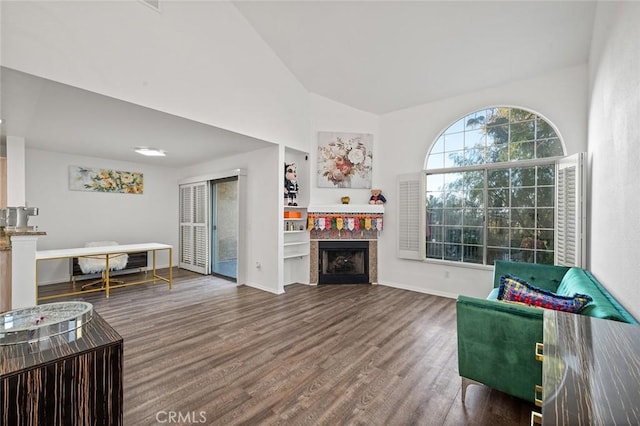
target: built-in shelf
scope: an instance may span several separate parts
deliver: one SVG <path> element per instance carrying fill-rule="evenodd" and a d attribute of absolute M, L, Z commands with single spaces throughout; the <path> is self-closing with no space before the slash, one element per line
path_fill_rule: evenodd
<path fill-rule="evenodd" d="M 295 242 L 285 243 L 284 245 L 285 247 L 294 246 L 303 245 L 307 245 L 310 243 L 307 241 L 303 241 L 305 242 Z"/>
<path fill-rule="evenodd" d="M 309 200 L 309 192 L 303 189 L 312 187 L 310 169 L 310 162 L 308 161 L 309 153 L 285 147 L 284 152 L 284 160 L 285 164 L 293 163 L 297 165 L 298 183 L 303 190 L 298 196 L 296 202 L 300 205 L 294 206 L 285 205 L 280 208 L 281 215 L 300 217 L 282 217 L 281 222 L 278 226 L 282 229 L 280 236 L 281 241 L 280 252 L 283 260 L 282 283 L 283 287 L 295 283 L 309 284 L 309 265 L 310 253 L 309 232 L 307 228 L 308 214 L 307 208 Z"/>
<path fill-rule="evenodd" d="M 309 256 L 309 253 L 296 253 L 298 254 L 293 254 L 285 255 L 284 258 L 285 259 L 299 258 Z"/>
<path fill-rule="evenodd" d="M 309 256 L 310 251 L 308 231 L 304 228 L 307 221 L 307 209 L 303 206 L 284 206 L 285 212 L 290 211 L 295 211 L 300 212 L 301 217 L 297 218 L 285 217 L 283 219 L 285 227 L 284 232 L 284 239 L 283 246 L 284 250 L 283 257 L 285 259 L 300 259 Z M 291 261 L 287 263 L 291 266 Z"/>

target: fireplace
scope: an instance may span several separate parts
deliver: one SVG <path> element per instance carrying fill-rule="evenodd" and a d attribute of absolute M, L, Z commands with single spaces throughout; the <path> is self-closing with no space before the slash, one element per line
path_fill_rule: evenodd
<path fill-rule="evenodd" d="M 309 236 L 310 242 L 309 283 L 313 285 L 334 283 L 343 284 L 355 283 L 378 284 L 378 246 L 377 242 L 382 230 L 384 209 L 383 205 L 359 204 L 341 204 L 339 205 L 326 205 L 310 206 L 307 213 L 310 232 Z"/>
<path fill-rule="evenodd" d="M 369 241 L 340 240 L 338 241 L 318 241 L 318 284 L 367 284 L 371 283 L 369 272 Z"/>

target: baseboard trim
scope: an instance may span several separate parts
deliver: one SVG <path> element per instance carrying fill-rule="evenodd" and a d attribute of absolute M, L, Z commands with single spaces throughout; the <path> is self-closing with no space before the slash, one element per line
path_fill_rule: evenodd
<path fill-rule="evenodd" d="M 240 285 L 245 285 L 256 289 L 268 292 L 274 294 L 278 295 L 284 293 L 284 291 L 278 291 L 275 289 L 264 286 L 260 284 L 254 283 L 246 282 Z"/>
<path fill-rule="evenodd" d="M 406 290 L 443 297 L 454 299 L 459 295 L 455 293 L 444 292 L 430 289 L 426 289 L 404 284 L 385 282 L 379 282 L 378 285 L 382 285 L 384 286 Z"/>

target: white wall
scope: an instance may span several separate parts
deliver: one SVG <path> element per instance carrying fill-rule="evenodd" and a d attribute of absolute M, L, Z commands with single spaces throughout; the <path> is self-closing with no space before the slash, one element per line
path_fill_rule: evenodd
<path fill-rule="evenodd" d="M 312 204 L 340 204 L 341 196 L 350 196 L 352 204 L 367 204 L 370 196 L 370 189 L 318 188 L 317 183 L 317 136 L 319 131 L 357 133 L 368 133 L 373 134 L 373 152 L 372 187 L 384 189 L 385 185 L 381 180 L 382 169 L 385 165 L 379 154 L 383 143 L 380 139 L 379 122 L 379 116 L 356 109 L 315 94 L 311 94 L 311 122 L 310 163 L 310 176 L 311 188 L 301 188 L 310 191 Z"/>
<path fill-rule="evenodd" d="M 7 165 L 6 174 L 7 179 L 6 183 L 7 199 L 7 206 L 13 207 L 26 206 L 25 193 L 25 180 L 26 176 L 25 167 L 26 143 L 25 138 L 8 135 L 6 142 L 6 158 L 10 160 L 5 164 Z"/>
<path fill-rule="evenodd" d="M 492 273 L 489 267 L 474 268 L 398 259 L 396 255 L 397 215 L 396 178 L 398 174 L 423 170 L 425 157 L 436 137 L 453 122 L 465 114 L 491 105 L 509 105 L 523 107 L 540 113 L 557 126 L 566 146 L 567 154 L 586 151 L 587 107 L 587 70 L 585 65 L 552 73 L 535 78 L 435 102 L 381 116 L 381 149 L 379 157 L 384 159 L 381 179 L 387 200 L 385 211 L 385 226 L 379 248 L 379 280 L 382 284 L 424 292 L 453 297 L 460 293 L 485 298 L 492 286 Z"/>
<path fill-rule="evenodd" d="M 38 225 L 39 230 L 48 233 L 38 239 L 38 250 L 81 247 L 88 241 L 114 240 L 122 244 L 131 244 L 145 242 L 155 242 L 173 245 L 173 265 L 177 265 L 178 253 L 178 170 L 141 164 L 77 156 L 31 149 L 26 150 L 26 199 L 28 206 L 39 207 L 39 215 L 30 218 L 29 225 Z M 144 193 L 139 195 L 73 191 L 69 190 L 68 168 L 72 165 L 140 172 L 144 173 Z M 67 281 L 69 277 L 68 261 L 41 261 L 38 279 L 39 284 Z M 169 263 L 167 252 L 158 252 L 158 267 L 167 267 Z"/>
<path fill-rule="evenodd" d="M 636 318 L 640 318 L 640 292 L 638 286 L 640 267 L 637 257 L 640 228 L 638 221 L 640 209 L 640 115 L 640 51 L 637 44 L 640 39 L 640 2 L 599 2 L 595 22 L 595 29 L 589 65 L 591 93 L 589 109 L 589 132 L 588 147 L 591 177 L 591 192 L 589 236 L 589 267 L 598 279 Z"/>
<path fill-rule="evenodd" d="M 267 148 L 241 155 L 229 157 L 183 169 L 180 178 L 182 179 L 240 168 L 246 170 L 246 222 L 239 225 L 244 226 L 247 241 L 239 242 L 239 247 L 244 247 L 244 251 L 237 254 L 246 258 L 244 275 L 247 281 L 239 284 L 244 284 L 274 293 L 281 293 L 282 289 L 278 280 L 278 254 L 282 220 L 278 210 L 282 202 L 282 171 L 279 160 L 279 146 L 275 145 Z M 259 270 L 255 266 L 257 261 L 262 265 Z"/>
<path fill-rule="evenodd" d="M 28 73 L 261 139 L 303 149 L 307 149 L 309 122 L 308 93 L 258 35 L 232 4 L 225 1 L 161 2 L 163 12 L 159 13 L 136 0 L 119 2 L 109 1 L 70 2 L 66 1 L 2 2 L 1 29 L 1 65 Z"/>

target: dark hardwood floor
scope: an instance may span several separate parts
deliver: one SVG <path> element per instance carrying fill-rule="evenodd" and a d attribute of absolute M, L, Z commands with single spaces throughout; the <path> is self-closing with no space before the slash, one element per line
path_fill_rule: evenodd
<path fill-rule="evenodd" d="M 216 278 L 175 269 L 173 291 L 163 282 L 114 289 L 107 300 L 102 293 L 88 294 L 79 298 L 93 303 L 95 310 L 124 337 L 124 425 L 166 424 L 253 425 L 529 425 L 531 404 L 482 386 L 473 385 L 468 388 L 466 404 L 461 403 L 457 359 L 455 300 L 381 286 L 358 285 L 288 286 L 284 295 L 276 295 Z M 61 284 L 41 289 L 41 295 L 69 285 Z"/>

